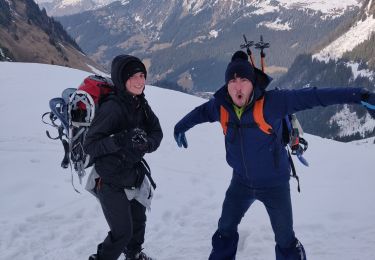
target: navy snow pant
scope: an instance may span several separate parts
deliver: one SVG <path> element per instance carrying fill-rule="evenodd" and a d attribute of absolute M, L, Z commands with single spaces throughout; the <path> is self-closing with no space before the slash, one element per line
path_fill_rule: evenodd
<path fill-rule="evenodd" d="M 246 212 L 256 199 L 264 204 L 268 213 L 275 236 L 276 245 L 275 249 L 276 253 L 276 260 L 305 260 L 306 256 L 302 244 L 296 238 L 293 229 L 292 207 L 291 203 L 289 182 L 276 187 L 258 189 L 250 188 L 236 180 L 232 179 L 231 183 L 226 193 L 223 205 L 222 212 L 218 225 L 218 229 L 212 237 L 212 251 L 208 260 L 234 260 L 236 255 L 239 237 L 237 229 L 240 222 Z"/>
<path fill-rule="evenodd" d="M 103 242 L 98 245 L 98 255 L 100 260 L 117 260 L 122 253 L 128 250 L 137 252 L 141 251 L 145 233 L 146 221 L 146 208 L 136 200 L 129 201 L 123 189 L 114 187 L 107 184 L 103 184 L 98 188 L 96 189 L 97 195 L 101 204 L 104 215 L 110 228 L 107 236 Z"/>

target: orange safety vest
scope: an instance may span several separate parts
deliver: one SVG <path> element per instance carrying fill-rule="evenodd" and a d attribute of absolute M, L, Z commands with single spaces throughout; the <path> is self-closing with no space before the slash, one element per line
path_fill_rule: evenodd
<path fill-rule="evenodd" d="M 267 123 L 264 118 L 263 110 L 264 102 L 264 97 L 262 97 L 262 98 L 256 101 L 254 105 L 253 114 L 255 123 L 257 124 L 261 131 L 262 131 L 267 134 L 272 134 L 272 126 Z M 224 136 L 225 135 L 227 134 L 228 123 L 229 121 L 229 113 L 225 107 L 221 105 L 220 108 L 220 122 L 223 129 Z"/>

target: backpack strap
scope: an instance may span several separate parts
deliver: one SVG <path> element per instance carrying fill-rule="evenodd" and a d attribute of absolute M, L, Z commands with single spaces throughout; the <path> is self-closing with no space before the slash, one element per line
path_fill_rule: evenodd
<path fill-rule="evenodd" d="M 223 129 L 223 134 L 226 135 L 227 133 L 228 124 L 229 120 L 229 113 L 225 108 L 225 107 L 221 105 L 220 108 L 220 122 Z"/>
<path fill-rule="evenodd" d="M 154 190 L 156 189 L 156 184 L 153 179 L 151 175 L 151 169 L 150 167 L 144 158 L 143 159 L 142 157 L 141 162 L 147 170 L 146 172 L 146 176 L 147 176 Z"/>
<path fill-rule="evenodd" d="M 296 179 L 297 183 L 297 189 L 299 193 L 300 191 L 300 187 L 299 176 L 297 175 L 293 160 L 289 151 L 289 149 L 287 149 L 288 155 L 288 159 L 291 167 L 292 173 L 292 175 L 291 176 Z"/>
<path fill-rule="evenodd" d="M 272 134 L 273 131 L 272 126 L 267 123 L 264 118 L 263 108 L 264 106 L 264 95 L 263 97 L 255 102 L 253 112 L 254 120 L 258 125 L 258 126 L 264 133 L 268 134 Z"/>
<path fill-rule="evenodd" d="M 264 118 L 263 108 L 264 104 L 264 97 L 263 97 L 255 102 L 253 112 L 254 120 L 257 126 L 262 131 L 266 134 L 271 134 L 273 133 L 272 126 L 267 123 Z M 222 105 L 220 107 L 220 123 L 222 127 L 224 135 L 226 136 L 229 123 L 229 113 L 226 108 Z M 246 126 L 248 127 L 252 127 L 252 125 L 250 126 Z"/>

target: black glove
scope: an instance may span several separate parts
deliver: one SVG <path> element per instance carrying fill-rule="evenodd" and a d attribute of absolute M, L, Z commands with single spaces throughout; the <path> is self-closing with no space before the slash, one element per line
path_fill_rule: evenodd
<path fill-rule="evenodd" d="M 147 137 L 147 133 L 142 129 L 138 128 L 134 128 L 133 131 L 132 139 L 133 148 L 139 151 L 144 153 L 148 151 L 149 151 L 149 147 L 150 143 Z"/>
<path fill-rule="evenodd" d="M 130 130 L 125 130 L 113 135 L 114 140 L 117 145 L 125 149 L 132 150 L 136 150 L 144 153 L 144 152 L 148 151 L 149 143 L 147 137 L 147 133 L 143 130 L 139 128 L 135 128 Z"/>
<path fill-rule="evenodd" d="M 362 99 L 361 103 L 367 110 L 371 116 L 371 117 L 375 119 L 375 94 L 373 93 L 367 92 L 363 94 L 362 95 Z"/>

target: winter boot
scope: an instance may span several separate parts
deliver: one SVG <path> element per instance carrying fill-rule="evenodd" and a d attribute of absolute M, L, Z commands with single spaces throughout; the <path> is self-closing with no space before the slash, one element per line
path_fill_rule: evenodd
<path fill-rule="evenodd" d="M 129 251 L 126 253 L 126 257 L 125 260 L 153 260 L 152 258 L 148 256 L 143 252 L 135 252 Z"/>
<path fill-rule="evenodd" d="M 295 239 L 295 241 L 291 247 L 287 248 L 282 248 L 278 246 L 280 245 L 276 245 L 275 249 L 276 253 L 276 260 L 306 260 L 306 254 L 303 246 L 301 242 L 297 239 Z"/>
<path fill-rule="evenodd" d="M 99 244 L 97 247 L 97 253 L 95 254 L 90 255 L 89 259 L 87 260 L 100 260 L 99 257 L 99 252 L 101 251 L 102 245 L 103 244 Z"/>
<path fill-rule="evenodd" d="M 88 260 L 99 260 L 98 255 L 96 254 L 92 254 L 89 258 Z"/>

